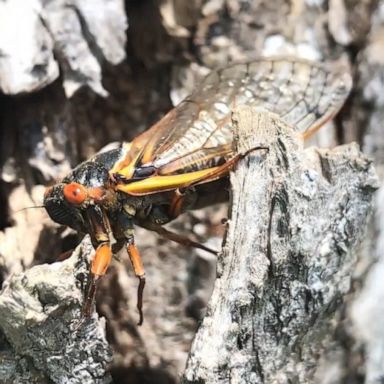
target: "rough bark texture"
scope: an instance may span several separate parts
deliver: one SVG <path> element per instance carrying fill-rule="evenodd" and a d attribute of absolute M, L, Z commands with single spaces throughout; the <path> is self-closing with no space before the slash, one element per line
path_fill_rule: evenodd
<path fill-rule="evenodd" d="M 4 285 L 0 300 L 0 327 L 7 341 L 2 349 L 2 363 L 0 367 L 0 382 L 5 384 L 10 383 L 101 383 L 108 383 L 112 380 L 106 368 L 111 359 L 111 352 L 105 337 L 105 320 L 99 322 L 96 314 L 82 324 L 80 318 L 83 291 L 79 282 L 84 281 L 88 274 L 89 258 L 93 251 L 88 237 L 67 261 L 60 263 L 37 266 L 23 273 L 13 275 Z"/>
<path fill-rule="evenodd" d="M 110 142 L 131 139 L 155 122 L 191 90 L 196 82 L 213 67 L 262 55 L 296 55 L 316 60 L 340 60 L 350 65 L 354 78 L 354 89 L 341 114 L 316 135 L 314 143 L 328 148 L 342 142 L 358 141 L 364 152 L 373 157 L 382 183 L 384 156 L 383 105 L 384 83 L 383 36 L 384 2 L 380 0 L 199 0 L 188 1 L 168 0 L 107 1 L 5 0 L 0 3 L 0 216 L 0 282 L 8 281 L 12 276 L 44 263 L 53 263 L 62 252 L 75 248 L 80 239 L 72 232 L 53 224 L 41 210 L 32 209 L 16 213 L 20 208 L 41 204 L 44 187 L 63 177 L 73 167 Z M 115 383 L 176 383 L 183 372 L 189 349 L 215 280 L 215 258 L 202 252 L 179 247 L 139 228 L 135 237 L 142 253 L 148 279 L 145 295 L 145 322 L 142 328 L 136 328 L 136 282 L 124 253 L 114 262 L 102 284 L 98 297 L 98 312 L 106 317 L 107 339 L 114 353 L 109 369 Z M 351 293 L 347 296 L 337 319 L 337 337 L 340 342 L 330 358 L 322 360 L 317 382 L 379 383 L 384 374 L 382 355 L 384 335 L 380 320 L 383 316 L 384 195 L 382 186 L 376 198 L 375 218 L 359 252 Z M 185 215 L 172 225 L 173 229 L 190 235 L 219 249 L 225 226 L 221 223 L 227 216 L 226 207 L 215 207 Z M 29 359 L 20 358 L 20 352 L 1 331 L 0 368 L 11 367 L 18 373 L 23 366 L 31 378 L 49 377 L 48 373 L 35 368 Z M 6 356 L 18 356 L 8 366 L 3 358 L 3 349 Z"/>
<path fill-rule="evenodd" d="M 17 0 L 3 2 L 0 6 L 0 22 L 2 29 L 0 44 L 1 51 L 0 62 L 0 90 L 7 94 L 15 94 L 36 91 L 51 83 L 59 77 L 59 64 L 54 55 L 57 55 L 63 70 L 63 83 L 67 96 L 72 96 L 74 92 L 84 85 L 88 85 L 97 93 L 103 96 L 108 95 L 101 83 L 101 68 L 98 57 L 104 59 L 112 64 L 117 64 L 125 58 L 124 46 L 126 42 L 125 31 L 127 27 L 127 22 L 124 11 L 124 5 L 122 0 L 95 1 L 91 2 L 80 0 L 67 1 L 57 0 L 46 2 L 32 0 L 25 3 Z"/>
<path fill-rule="evenodd" d="M 227 235 L 218 264 L 218 275 L 206 315 L 192 345 L 185 375 L 184 383 L 305 383 L 312 382 L 316 374 L 324 374 L 318 360 L 329 358 L 336 346 L 335 334 L 343 298 L 350 289 L 354 263 L 356 259 L 356 248 L 365 230 L 377 181 L 371 162 L 360 153 L 356 145 L 338 147 L 332 150 L 303 149 L 303 145 L 289 127 L 283 125 L 276 117 L 244 109 L 234 115 L 241 145 L 240 152 L 255 147 L 264 147 L 268 150 L 255 150 L 239 163 L 231 177 L 233 195 L 231 212 Z"/>
<path fill-rule="evenodd" d="M 375 319 L 383 319 L 384 313 L 384 188 L 384 127 L 383 123 L 384 115 L 384 102 L 383 97 L 384 83 L 383 79 L 384 67 L 384 58 L 383 54 L 384 44 L 384 3 L 380 2 L 372 18 L 371 30 L 366 45 L 359 55 L 358 68 L 359 79 L 356 85 L 357 96 L 353 105 L 352 119 L 359 124 L 361 128 L 359 134 L 362 145 L 363 151 L 375 159 L 375 166 L 381 181 L 381 186 L 376 194 L 375 203 L 375 214 L 370 227 L 370 231 L 364 245 L 356 273 L 359 282 L 363 287 L 361 292 L 350 307 L 350 315 L 353 326 L 353 335 L 356 340 L 355 350 L 359 349 L 364 352 L 364 368 L 360 371 L 365 373 L 365 383 L 374 384 L 382 382 L 384 375 L 384 361 L 383 357 L 384 343 L 384 330 Z M 367 273 L 371 261 L 376 262 Z"/>

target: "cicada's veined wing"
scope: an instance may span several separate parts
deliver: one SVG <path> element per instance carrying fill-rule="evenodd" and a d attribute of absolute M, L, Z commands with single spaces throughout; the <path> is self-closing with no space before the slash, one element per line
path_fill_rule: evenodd
<path fill-rule="evenodd" d="M 258 60 L 243 64 L 234 64 L 228 67 L 211 72 L 196 89 L 193 93 L 150 129 L 135 139 L 127 149 L 126 154 L 113 168 L 112 172 L 121 183 L 117 188 L 129 194 L 146 194 L 177 188 L 178 184 L 184 186 L 189 176 L 191 184 L 210 181 L 211 174 L 223 176 L 225 164 L 235 156 L 232 148 L 233 136 L 231 121 L 231 113 L 235 107 L 246 105 L 277 114 L 285 122 L 294 129 L 307 135 L 329 120 L 339 111 L 350 91 L 352 82 L 349 73 L 336 71 L 329 67 L 304 60 L 280 58 Z M 144 182 L 149 176 L 155 180 Z M 145 185 L 145 191 L 140 189 Z"/>

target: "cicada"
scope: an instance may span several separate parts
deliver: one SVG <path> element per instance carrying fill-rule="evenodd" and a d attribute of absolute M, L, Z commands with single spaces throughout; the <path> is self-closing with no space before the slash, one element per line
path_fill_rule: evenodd
<path fill-rule="evenodd" d="M 98 154 L 79 165 L 59 183 L 46 189 L 43 206 L 54 221 L 90 235 L 95 251 L 90 268 L 90 277 L 83 305 L 83 313 L 85 317 L 91 313 L 98 281 L 106 272 L 114 253 L 125 246 L 135 273 L 139 280 L 138 295 L 139 324 L 143 322 L 142 305 L 142 295 L 145 282 L 145 272 L 134 238 L 134 226 L 138 225 L 165 234 L 161 226 L 171 221 L 187 210 L 204 207 L 227 198 L 228 173 L 239 158 L 234 149 L 231 112 L 236 106 L 246 105 L 277 114 L 288 125 L 305 136 L 308 136 L 337 114 L 351 90 L 351 78 L 347 71 L 334 70 L 331 65 L 319 64 L 295 58 L 271 58 L 255 60 L 247 63 L 234 64 L 222 69 L 212 71 L 196 88 L 194 92 L 149 129 L 129 143 L 123 143 L 116 148 Z"/>

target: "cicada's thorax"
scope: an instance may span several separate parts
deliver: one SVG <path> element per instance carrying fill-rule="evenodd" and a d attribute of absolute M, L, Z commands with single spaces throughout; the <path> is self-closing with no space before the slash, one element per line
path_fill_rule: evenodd
<path fill-rule="evenodd" d="M 95 155 L 92 159 L 82 164 L 79 170 L 75 169 L 71 174 L 72 181 L 80 183 L 86 183 L 87 187 L 98 185 L 102 186 L 113 191 L 115 199 L 108 200 L 104 203 L 104 207 L 112 220 L 117 211 L 123 211 L 134 218 L 139 225 L 143 225 L 148 221 L 152 223 L 161 225 L 167 223 L 175 218 L 175 213 L 171 208 L 180 191 L 175 194 L 175 191 L 168 191 L 150 194 L 142 196 L 133 196 L 115 189 L 113 183 L 110 178 L 112 168 L 125 155 L 123 147 L 108 151 Z M 177 215 L 189 210 L 202 208 L 210 205 L 228 200 L 228 179 L 224 178 L 211 183 L 196 186 L 187 190 L 182 191 L 183 197 L 183 202 Z M 136 177 L 144 171 L 139 168 L 135 173 Z"/>
<path fill-rule="evenodd" d="M 110 172 L 113 167 L 124 155 L 124 151 L 122 147 L 109 150 L 97 154 L 90 159 L 80 164 L 69 174 L 61 181 L 65 184 L 76 183 L 82 186 L 88 191 L 95 190 L 99 190 L 100 200 L 95 202 L 96 205 L 100 206 L 108 217 L 112 227 L 118 229 L 120 225 L 121 216 L 128 216 L 135 220 L 151 220 L 163 223 L 168 222 L 171 218 L 167 216 L 167 205 L 169 205 L 169 193 L 160 193 L 147 196 L 131 196 L 115 189 L 115 185 L 110 176 Z"/>

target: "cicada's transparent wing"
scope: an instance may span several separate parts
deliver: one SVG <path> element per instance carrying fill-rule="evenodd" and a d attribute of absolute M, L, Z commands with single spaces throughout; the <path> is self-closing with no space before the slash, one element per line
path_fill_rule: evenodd
<path fill-rule="evenodd" d="M 246 64 L 245 79 L 240 80 L 239 91 L 231 102 L 237 104 L 245 104 L 267 110 L 275 113 L 290 126 L 297 131 L 307 134 L 323 124 L 337 113 L 345 101 L 351 89 L 352 83 L 351 76 L 347 71 L 333 70 L 330 66 L 317 64 L 309 61 L 290 59 L 283 59 L 279 60 L 264 60 Z M 219 71 L 220 84 L 231 82 L 230 77 L 236 66 Z"/>
<path fill-rule="evenodd" d="M 248 105 L 272 112 L 278 115 L 292 128 L 303 133 L 311 131 L 334 116 L 342 106 L 351 89 L 351 78 L 349 74 L 332 71 L 325 66 L 303 60 L 291 59 L 266 59 L 244 64 L 237 64 L 211 73 L 189 98 L 176 107 L 178 118 L 172 125 L 172 132 L 157 150 L 151 160 L 162 174 L 168 174 L 168 170 L 175 171 L 171 163 L 175 162 L 181 166 L 177 171 L 183 171 L 182 165 L 188 165 L 186 170 L 191 170 L 190 165 L 196 159 L 196 167 L 200 168 L 204 159 L 212 161 L 212 152 L 208 158 L 202 155 L 209 150 L 227 148 L 228 152 L 224 156 L 231 156 L 230 150 L 233 139 L 231 120 L 231 113 L 236 106 Z M 216 161 L 223 161 L 219 155 Z"/>
<path fill-rule="evenodd" d="M 127 179 L 132 178 L 131 182 L 135 182 L 135 173 L 144 177 L 156 177 L 185 174 L 221 166 L 235 155 L 232 149 L 233 135 L 231 121 L 231 113 L 236 106 L 247 105 L 275 113 L 292 128 L 304 134 L 310 133 L 335 115 L 343 104 L 351 89 L 351 78 L 349 74 L 333 70 L 329 67 L 304 60 L 281 58 L 255 60 L 249 63 L 232 65 L 226 68 L 211 72 L 188 98 L 182 102 L 149 130 L 138 137 L 133 141 L 124 159 L 117 163 L 113 171 Z M 156 192 L 154 184 L 152 193 Z"/>

